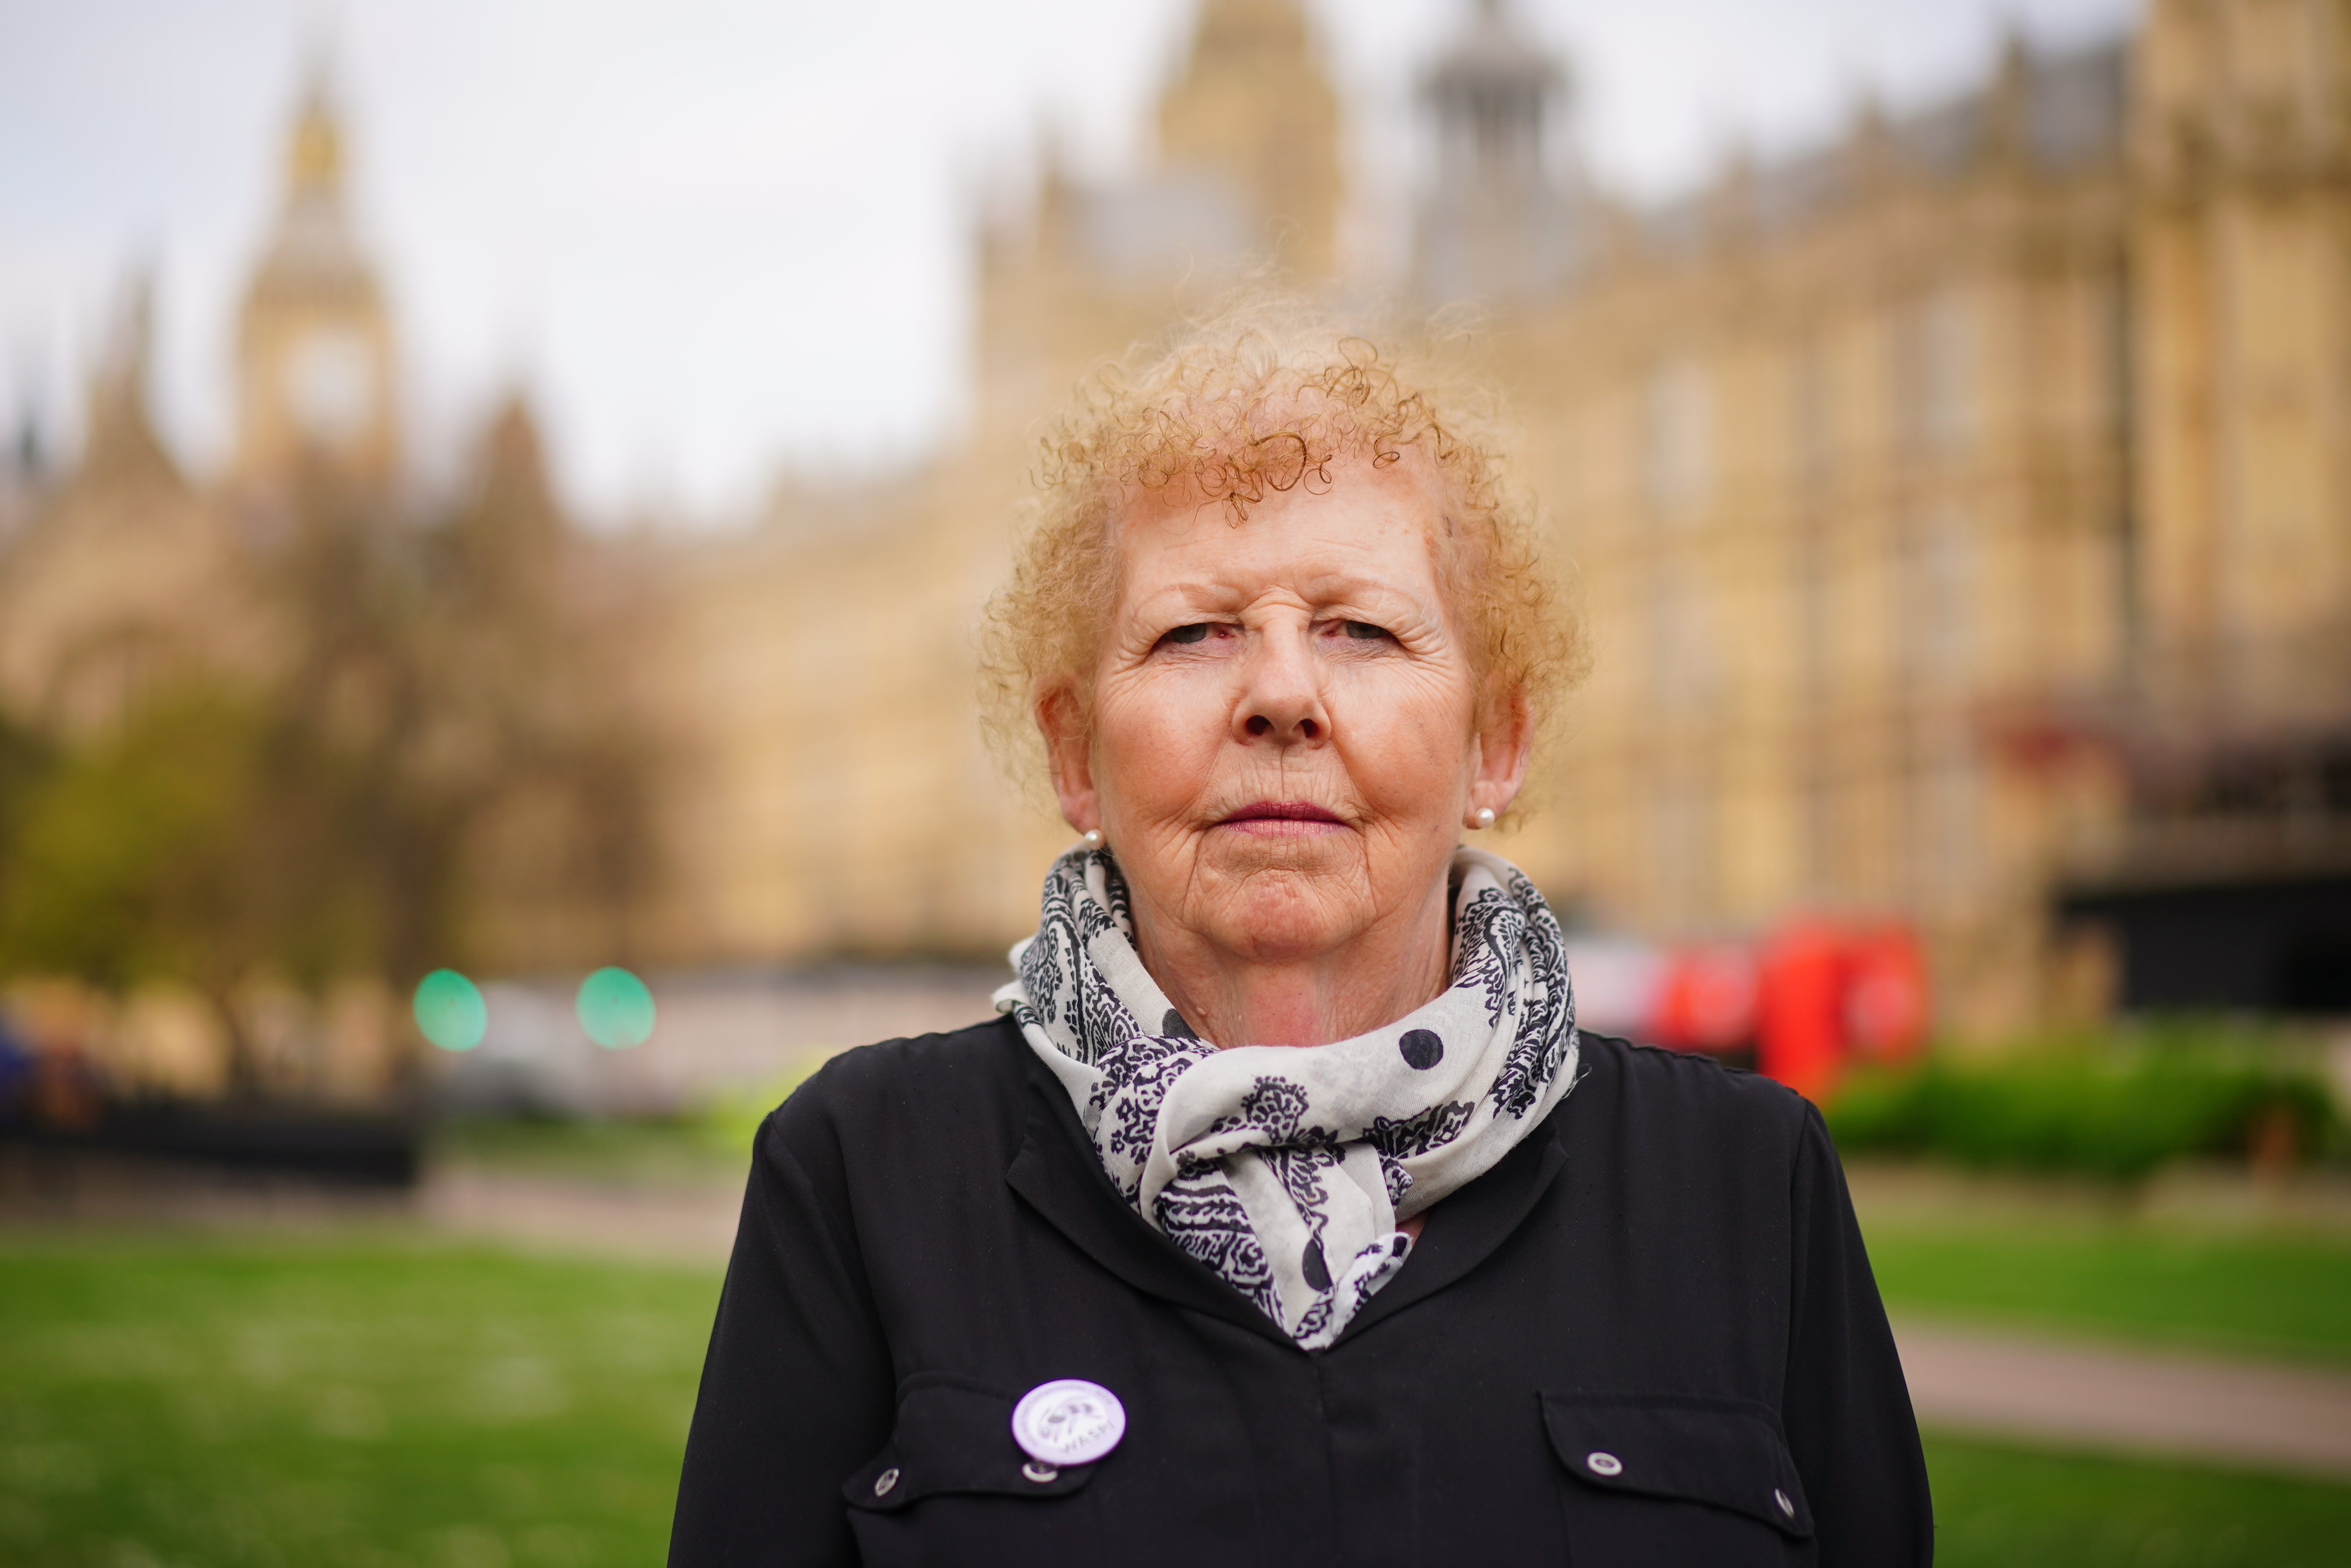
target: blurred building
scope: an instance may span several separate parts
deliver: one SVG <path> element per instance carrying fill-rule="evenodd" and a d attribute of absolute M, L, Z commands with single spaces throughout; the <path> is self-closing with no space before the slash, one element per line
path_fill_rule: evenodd
<path fill-rule="evenodd" d="M 1417 94 L 1430 160 L 1412 213 L 1404 286 L 1418 306 L 1475 302 L 1492 324 L 1491 374 L 1514 400 L 1525 480 L 1545 504 L 1595 631 L 1596 667 L 1533 783 L 1539 810 L 1499 846 L 1588 919 L 1667 940 L 1757 933 L 1798 912 L 1908 917 L 1927 937 L 1950 1024 L 1991 1033 L 2091 1004 L 2118 977 L 2123 1001 L 2351 1009 L 2351 7 L 2343 0 L 2154 0 L 2136 36 L 2053 56 L 2013 43 L 1975 89 L 1915 112 L 1864 109 L 1837 141 L 1783 160 L 1734 159 L 1707 190 L 1663 208 L 1617 199 L 1574 156 L 1571 73 L 1496 0 L 1472 0 Z M 560 715 L 558 734 L 596 733 L 597 696 L 625 694 L 645 772 L 614 759 L 525 775 L 476 848 L 501 962 L 585 966 L 616 948 L 671 966 L 992 952 L 1030 928 L 1041 867 L 1069 839 L 1045 802 L 1006 784 L 973 722 L 974 625 L 1002 573 L 1039 417 L 1084 374 L 1249 268 L 1276 266 L 1304 285 L 1367 299 L 1393 286 L 1350 264 L 1342 112 L 1300 0 L 1205 0 L 1157 109 L 1155 155 L 1125 181 L 1081 182 L 1048 154 L 1033 207 L 979 232 L 972 428 L 926 465 L 883 485 L 782 485 L 761 528 L 737 537 L 589 546 L 562 524 L 522 410 L 489 437 L 475 519 L 444 529 L 486 607 L 447 656 L 476 670 L 531 671 L 547 628 L 590 606 L 628 650 L 594 674 L 486 681 L 490 708 Z M 177 474 L 144 421 L 136 329 L 98 381 L 89 451 L 0 556 L 0 700 L 19 713 L 101 714 L 158 659 L 256 659 L 205 606 L 236 602 L 240 554 L 306 464 L 389 492 L 401 474 L 394 333 L 343 204 L 337 125 L 315 93 L 296 118 L 282 212 L 244 306 L 235 470 L 210 488 Z M 653 822 L 643 852 L 596 836 L 634 790 Z"/>
<path fill-rule="evenodd" d="M 2115 839 L 2064 856 L 2063 908 L 2121 933 L 2125 998 L 2145 1005 L 2247 1004 L 2351 1013 L 2351 11 L 2339 4 L 2172 0 L 2158 6 L 2135 56 L 2126 153 L 2131 205 L 2126 238 L 2128 507 L 2122 528 L 2126 663 L 2088 724 L 2124 765 L 2130 807 Z"/>
<path fill-rule="evenodd" d="M 381 504 L 394 498 L 399 473 L 393 333 L 381 287 L 345 209 L 342 134 L 319 73 L 305 87 L 284 151 L 281 206 L 246 289 L 236 336 L 236 455 L 231 472 L 206 484 L 183 474 L 154 431 L 149 404 L 151 296 L 142 279 L 126 300 L 89 391 L 84 450 L 52 493 L 35 497 L 23 529 L 0 556 L 0 705 L 21 723 L 82 735 L 102 728 L 157 686 L 201 670 L 251 677 L 284 660 L 288 629 L 263 588 L 266 550 L 306 475 Z"/>
<path fill-rule="evenodd" d="M 129 296 L 89 392 L 86 440 L 78 462 L 30 506 L 28 519 L 0 557 L 0 705 L 19 722 L 78 733 L 99 729 L 159 685 L 199 670 L 251 676 L 286 656 L 263 587 L 266 549 L 306 475 L 381 504 L 393 500 L 399 472 L 392 328 L 381 287 L 354 231 L 344 192 L 342 136 L 319 73 L 305 88 L 285 148 L 281 206 L 247 286 L 236 334 L 236 454 L 231 472 L 206 483 L 183 474 L 155 432 L 149 405 L 150 295 L 142 280 Z"/>
<path fill-rule="evenodd" d="M 2137 38 L 2049 57 L 2012 41 L 1980 88 L 1913 113 L 1864 109 L 1839 142 L 1772 162 L 1736 159 L 1708 190 L 1660 210 L 1614 201 L 1581 171 L 1568 130 L 1570 73 L 1495 0 L 1478 0 L 1420 92 L 1433 165 L 1413 220 L 1411 287 L 1423 306 L 1475 300 L 1493 324 L 1493 370 L 1523 421 L 1525 476 L 1550 508 L 1594 626 L 1598 663 L 1535 787 L 1544 805 L 1508 847 L 1555 894 L 1604 924 L 1670 939 L 1754 933 L 1796 912 L 1910 917 L 1928 936 L 1952 1025 L 1993 1032 L 2096 1003 L 2120 976 L 2122 1001 L 2339 1007 L 2351 953 L 2346 724 L 2351 724 L 2350 267 L 2351 59 L 2340 0 L 2158 0 Z M 968 639 L 1020 495 L 1029 426 L 1086 368 L 1165 325 L 1178 296 L 1268 256 L 1315 285 L 1338 268 L 1338 109 L 1292 0 L 1209 0 L 1160 110 L 1158 161 L 1123 185 L 1081 188 L 1049 162 L 1033 220 L 982 234 L 975 431 L 925 475 L 860 517 L 799 505 L 756 540 L 711 548 L 681 579 L 673 628 L 711 757 L 681 814 L 674 931 L 688 952 L 971 950 L 1024 931 L 1035 872 L 1065 835 L 999 786 L 972 733 Z M 2230 977 L 2180 980 L 2180 945 L 2229 952 Z M 2069 918 L 2086 914 L 2121 942 L 2084 941 Z"/>
<path fill-rule="evenodd" d="M 2351 10 L 2329 0 L 2158 0 L 2136 39 L 2047 58 L 2013 41 L 1982 88 L 1916 114 L 1863 113 L 1840 144 L 1772 164 L 1735 161 L 1708 191 L 1660 212 L 1586 202 L 1565 286 L 1549 298 L 1497 306 L 1530 417 L 1530 468 L 1580 566 L 1600 650 L 1593 682 L 1574 711 L 1559 808 L 1535 826 L 1522 852 L 1551 887 L 1576 891 L 1610 919 L 1656 932 L 1753 929 L 1794 909 L 1905 912 L 1929 938 L 1951 1024 L 1990 1032 L 2078 1002 L 2082 948 L 2052 916 L 2098 917 L 2127 1003 L 2351 1010 L 2351 472 L 2344 467 L 2351 323 L 2351 233 L 2341 183 L 2351 151 Z M 1476 125 L 1519 124 L 1516 141 L 1488 132 L 1468 184 L 1526 181 L 1529 114 L 1453 110 Z M 1525 101 L 1524 52 L 1479 44 L 1490 103 Z M 1505 300 L 1524 275 L 1502 260 L 1487 296 Z M 1452 84 L 1432 92 L 1440 113 L 1471 95 Z M 1536 234 L 1498 255 L 1541 254 Z"/>
<path fill-rule="evenodd" d="M 149 297 L 142 285 L 130 298 L 89 389 L 84 448 L 77 467 L 50 484 L 27 486 L 22 524 L 0 545 L 0 708 L 17 724 L 66 735 L 86 735 L 99 729 L 155 682 L 191 667 L 249 669 L 260 659 L 262 633 L 239 539 L 229 515 L 181 471 L 151 423 L 147 402 L 150 343 Z"/>
<path fill-rule="evenodd" d="M 247 753 L 191 785 L 184 800 L 162 784 L 122 808 L 135 817 L 213 810 L 223 792 L 246 791 L 244 815 L 223 812 L 217 854 L 246 857 L 241 876 L 180 877 L 210 891 L 155 897 L 187 936 L 176 978 L 205 993 L 157 990 L 52 1034 L 102 1056 L 126 1086 L 183 1090 L 227 1054 L 254 1086 L 354 1096 L 394 1070 L 387 1030 L 398 1009 L 371 971 L 402 978 L 455 958 L 502 971 L 629 961 L 649 862 L 649 797 L 660 752 L 636 704 L 631 661 L 646 599 L 625 545 L 592 545 L 573 529 L 550 487 L 534 417 L 517 398 L 494 412 L 454 493 L 423 493 L 402 462 L 395 323 L 346 196 L 341 128 L 320 73 L 298 100 L 285 146 L 280 207 L 255 261 L 235 330 L 235 453 L 222 474 L 184 474 L 151 423 L 148 296 L 133 290 L 90 387 L 86 441 L 76 463 L 53 477 L 17 463 L 0 570 L 0 733 L 26 733 L 68 755 L 100 753 L 176 701 L 217 700 L 223 723 L 253 716 Z M 172 820 L 116 823 L 130 854 L 169 854 Z M 91 927 L 151 919 L 93 894 Z M 151 979 L 127 954 L 108 979 Z M 233 988 L 204 964 L 241 969 Z"/>
<path fill-rule="evenodd" d="M 1533 826 L 1521 854 L 1607 922 L 1683 938 L 1752 933 L 1793 913 L 1907 916 L 1929 940 L 1949 1024 L 1981 1032 L 2011 1028 L 2064 1005 L 2066 949 L 2053 941 L 2046 898 L 2060 860 L 2114 831 L 2123 786 L 2105 748 L 2053 739 L 2129 670 L 2134 318 L 2129 282 L 2131 53 L 2122 45 L 2041 58 L 2011 41 L 1992 80 L 1959 99 L 1896 117 L 1865 108 L 1842 141 L 1779 161 L 1734 160 L 1709 188 L 1666 209 L 1635 210 L 1590 194 L 1571 209 L 1570 275 L 1558 289 L 1496 306 L 1530 424 L 1529 469 L 1577 564 L 1598 654 L 1592 681 L 1573 710 L 1553 809 Z M 1532 185 L 1524 112 L 1517 138 L 1477 149 L 1470 182 Z M 1484 93 L 1524 98 L 1528 77 L 1496 67 Z M 1506 277 L 1510 247 L 1495 245 L 1489 270 Z"/>

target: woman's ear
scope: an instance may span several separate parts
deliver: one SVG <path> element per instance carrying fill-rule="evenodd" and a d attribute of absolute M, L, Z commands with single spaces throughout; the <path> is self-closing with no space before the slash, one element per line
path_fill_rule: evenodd
<path fill-rule="evenodd" d="M 1522 690 L 1492 705 L 1476 738 L 1478 757 L 1470 792 L 1472 815 L 1479 808 L 1490 809 L 1499 817 L 1508 808 L 1522 786 L 1530 761 L 1533 733 L 1533 721 L 1530 705 Z"/>
<path fill-rule="evenodd" d="M 1073 681 L 1065 677 L 1039 686 L 1032 710 L 1046 751 L 1049 772 L 1061 813 L 1071 828 L 1081 834 L 1101 827 L 1096 793 L 1091 767 L 1091 741 L 1081 702 Z"/>

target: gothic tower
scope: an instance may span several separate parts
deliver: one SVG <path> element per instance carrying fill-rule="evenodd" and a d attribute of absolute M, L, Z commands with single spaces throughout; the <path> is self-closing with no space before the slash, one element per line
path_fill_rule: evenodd
<path fill-rule="evenodd" d="M 346 202 L 344 138 L 321 71 L 315 71 L 296 115 L 285 154 L 283 199 L 277 223 L 244 299 L 238 335 L 238 479 L 266 490 L 282 485 L 299 469 L 316 463 L 345 481 L 379 488 L 392 479 L 398 455 L 393 345 L 381 289 L 353 234 Z"/>
<path fill-rule="evenodd" d="M 1435 135 L 1433 177 L 1417 213 L 1414 262 L 1416 293 L 1433 304 L 1473 299 L 1500 306 L 1538 300 L 1553 293 L 1575 261 L 1568 194 L 1550 165 L 1546 141 L 1566 98 L 1566 73 L 1507 16 L 1504 0 L 1478 0 L 1470 24 L 1422 79 L 1421 97 Z"/>
<path fill-rule="evenodd" d="M 1302 279 L 1329 275 L 1337 264 L 1337 229 L 1342 191 L 1337 97 L 1317 57 L 1300 0 L 1205 0 L 1182 75 L 1163 98 L 1159 109 L 1160 156 L 1166 169 L 1209 171 L 1238 187 L 1260 230 L 1258 240 L 1274 259 Z"/>
<path fill-rule="evenodd" d="M 266 633 L 233 531 L 183 476 L 155 429 L 149 410 L 152 295 L 142 279 L 130 295 L 90 388 L 85 450 L 70 476 L 45 498 L 22 535 L 0 560 L 0 706 L 18 721 L 69 736 L 99 732 L 159 689 L 198 674 L 255 668 Z"/>

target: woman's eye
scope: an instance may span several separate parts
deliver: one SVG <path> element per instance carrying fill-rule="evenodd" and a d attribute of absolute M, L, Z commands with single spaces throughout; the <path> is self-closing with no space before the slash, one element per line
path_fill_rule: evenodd
<path fill-rule="evenodd" d="M 1178 644 L 1190 644 L 1201 642 L 1206 639 L 1210 628 L 1209 623 L 1194 623 L 1174 628 L 1165 634 L 1163 640 Z"/>
<path fill-rule="evenodd" d="M 1391 634 L 1379 626 L 1364 621 L 1349 620 L 1343 623 L 1347 638 L 1356 640 L 1380 640 L 1390 639 Z"/>

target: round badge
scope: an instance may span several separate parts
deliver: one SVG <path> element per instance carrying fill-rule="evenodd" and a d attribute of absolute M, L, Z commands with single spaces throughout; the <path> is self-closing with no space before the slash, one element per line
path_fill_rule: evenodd
<path fill-rule="evenodd" d="M 1092 1464 L 1112 1451 L 1124 1436 L 1125 1414 L 1119 1399 L 1105 1387 L 1082 1379 L 1063 1379 L 1039 1385 L 1020 1399 L 1012 1415 L 1012 1433 L 1020 1449 L 1035 1459 L 1052 1466 Z"/>

